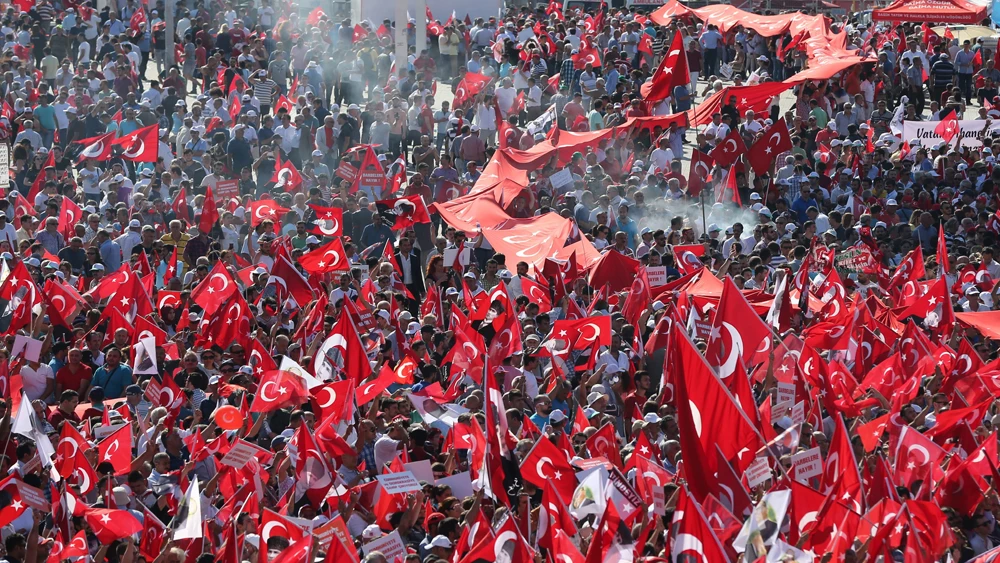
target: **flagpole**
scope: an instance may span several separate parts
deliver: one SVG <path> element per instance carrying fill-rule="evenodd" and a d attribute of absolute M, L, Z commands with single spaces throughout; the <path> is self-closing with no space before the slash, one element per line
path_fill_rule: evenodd
<path fill-rule="evenodd" d="M 707 223 L 705 209 L 704 195 L 706 190 L 703 188 L 699 193 L 699 197 L 702 217 L 703 221 L 703 233 L 706 234 L 708 233 L 707 228 Z M 694 172 L 697 173 L 697 171 Z"/>
<path fill-rule="evenodd" d="M 164 14 L 165 20 L 165 66 L 168 71 L 175 63 L 175 43 L 174 39 L 175 29 L 175 23 L 174 23 L 176 7 L 176 0 L 165 0 Z"/>

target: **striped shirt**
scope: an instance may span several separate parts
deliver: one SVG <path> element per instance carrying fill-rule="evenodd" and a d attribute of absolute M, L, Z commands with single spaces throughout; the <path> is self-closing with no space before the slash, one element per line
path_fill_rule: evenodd
<path fill-rule="evenodd" d="M 274 93 L 277 89 L 277 85 L 272 79 L 264 79 L 255 83 L 253 87 L 253 96 L 260 104 L 269 106 L 272 104 Z"/>
<path fill-rule="evenodd" d="M 44 24 L 49 24 L 55 17 L 56 13 L 53 7 L 49 3 L 44 5 L 39 5 L 35 6 L 35 10 Z"/>

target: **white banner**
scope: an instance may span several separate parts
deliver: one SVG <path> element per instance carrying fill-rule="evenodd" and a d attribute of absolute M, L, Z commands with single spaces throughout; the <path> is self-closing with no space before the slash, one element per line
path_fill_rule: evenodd
<path fill-rule="evenodd" d="M 929 147 L 945 141 L 934 132 L 940 121 L 904 121 L 902 139 L 908 141 L 915 139 L 920 140 L 923 147 Z M 958 122 L 962 138 L 962 146 L 973 148 L 978 148 L 982 146 L 982 140 L 987 129 L 987 120 L 961 120 Z M 995 120 L 989 123 L 988 131 L 992 135 L 1000 134 L 1000 120 Z M 950 144 L 953 148 L 955 143 L 954 138 Z"/>

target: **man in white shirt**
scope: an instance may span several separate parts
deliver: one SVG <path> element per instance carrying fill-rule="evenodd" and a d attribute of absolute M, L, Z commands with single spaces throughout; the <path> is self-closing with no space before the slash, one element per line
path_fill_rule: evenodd
<path fill-rule="evenodd" d="M 495 93 L 502 117 L 506 118 L 516 98 L 517 94 L 516 90 L 512 85 L 512 81 L 510 77 L 505 77 L 496 88 Z"/>
<path fill-rule="evenodd" d="M 45 400 L 51 397 L 55 389 L 55 376 L 53 370 L 48 364 L 44 364 L 37 361 L 28 361 L 21 369 L 22 383 L 24 391 L 28 399 L 33 400 Z"/>
<path fill-rule="evenodd" d="M 287 155 L 292 153 L 292 151 L 298 147 L 300 132 L 296 127 L 292 125 L 290 114 L 285 114 L 282 120 L 282 124 L 274 129 L 274 134 L 282 139 L 281 146 L 282 151 Z"/>
<path fill-rule="evenodd" d="M 670 164 L 674 159 L 674 155 L 672 151 L 669 147 L 669 138 L 665 136 L 661 136 L 657 141 L 657 148 L 652 151 L 650 155 L 650 162 L 651 172 L 655 172 L 659 170 L 665 173 L 669 172 L 671 168 Z"/>
<path fill-rule="evenodd" d="M 12 249 L 13 248 L 17 248 L 17 240 L 18 242 L 17 232 L 13 225 L 8 222 L 8 216 L 4 213 L 0 213 L 0 241 L 8 241 Z"/>
<path fill-rule="evenodd" d="M 132 219 L 129 223 L 129 230 L 122 235 L 116 238 L 115 241 L 121 248 L 123 256 L 127 258 L 131 256 L 133 248 L 137 245 L 141 244 L 141 235 L 140 233 L 142 226 L 141 222 L 137 219 Z"/>

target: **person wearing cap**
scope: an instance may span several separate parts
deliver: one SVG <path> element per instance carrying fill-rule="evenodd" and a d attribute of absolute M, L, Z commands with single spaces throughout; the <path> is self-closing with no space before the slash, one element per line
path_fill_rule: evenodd
<path fill-rule="evenodd" d="M 460 158 L 467 163 L 485 163 L 486 159 L 486 143 L 480 134 L 480 125 L 472 125 L 469 130 L 469 134 L 462 140 L 460 148 Z"/>
<path fill-rule="evenodd" d="M 261 115 L 271 115 L 271 109 L 277 101 L 279 97 L 281 89 L 278 84 L 266 70 L 261 70 L 251 74 L 248 82 L 253 92 L 253 97 L 257 101 Z M 280 49 L 275 51 L 274 60 L 269 63 L 269 68 L 274 68 L 274 71 L 280 72 L 283 64 L 284 72 L 280 78 L 283 82 L 286 78 L 288 63 L 284 59 L 284 52 Z"/>
<path fill-rule="evenodd" d="M 931 79 L 929 84 L 931 95 L 931 100 L 941 100 L 944 92 L 952 85 L 955 80 L 956 69 L 947 52 L 943 52 L 938 57 L 936 61 L 931 65 L 929 74 Z"/>
<path fill-rule="evenodd" d="M 141 231 L 142 225 L 138 219 L 129 220 L 128 229 L 125 233 L 113 240 L 119 245 L 123 257 L 131 257 L 133 248 L 142 243 Z"/>
<path fill-rule="evenodd" d="M 178 220 L 171 220 L 168 226 L 169 231 L 160 238 L 160 242 L 165 245 L 170 245 L 177 249 L 178 257 L 185 257 L 186 246 L 192 237 L 182 230 L 182 223 Z M 194 268 L 195 264 L 192 262 L 188 263 L 185 259 L 188 268 Z"/>
<path fill-rule="evenodd" d="M 59 231 L 59 220 L 55 217 L 49 217 L 45 219 L 44 231 L 36 232 L 36 241 L 41 244 L 48 252 L 54 255 L 58 255 L 59 251 L 65 246 L 65 240 L 63 236 Z"/>

